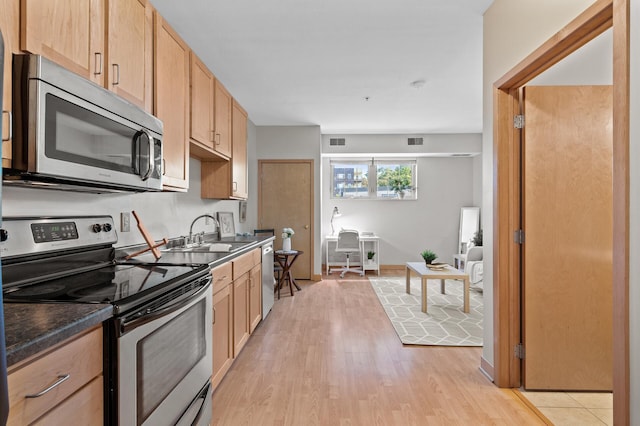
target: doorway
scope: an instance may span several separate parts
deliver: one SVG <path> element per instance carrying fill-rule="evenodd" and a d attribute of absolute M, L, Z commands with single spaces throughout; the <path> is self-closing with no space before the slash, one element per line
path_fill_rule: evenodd
<path fill-rule="evenodd" d="M 621 425 L 629 425 L 629 303 L 628 299 L 629 241 L 629 72 L 629 2 L 625 0 L 602 0 L 595 3 L 506 74 L 494 84 L 494 249 L 494 382 L 501 387 L 519 387 L 521 383 L 521 362 L 514 350 L 521 341 L 520 318 L 520 246 L 514 239 L 514 231 L 520 229 L 520 191 L 518 130 L 513 127 L 513 118 L 519 111 L 519 88 L 609 28 L 613 28 L 613 202 L 613 304 L 616 308 L 613 314 L 613 355 L 614 423 Z"/>
<path fill-rule="evenodd" d="M 282 249 L 282 240 L 281 236 L 283 228 L 292 228 L 295 233 L 292 238 L 292 249 L 304 251 L 302 255 L 298 257 L 292 268 L 294 279 L 311 280 L 314 255 L 313 244 L 313 225 L 314 221 L 313 210 L 313 160 L 258 160 L 258 227 L 262 229 L 271 228 L 275 230 L 276 239 L 274 243 L 274 250 Z"/>

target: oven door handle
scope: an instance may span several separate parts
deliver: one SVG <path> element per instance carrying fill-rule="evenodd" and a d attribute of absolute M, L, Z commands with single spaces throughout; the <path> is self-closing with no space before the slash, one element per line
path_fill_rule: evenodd
<path fill-rule="evenodd" d="M 206 407 L 211 412 L 210 404 L 212 393 L 212 387 L 209 382 L 200 392 L 196 398 L 185 411 L 176 424 L 176 426 L 199 426 L 204 413 Z"/>
<path fill-rule="evenodd" d="M 161 308 L 153 311 L 143 310 L 137 312 L 129 317 L 125 317 L 120 320 L 119 329 L 121 336 L 143 325 L 162 317 L 170 314 L 188 305 L 195 300 L 201 297 L 202 294 L 206 292 L 212 281 L 212 277 L 209 273 L 209 275 L 199 280 L 199 287 L 190 291 L 175 299 L 170 303 L 165 305 Z"/>

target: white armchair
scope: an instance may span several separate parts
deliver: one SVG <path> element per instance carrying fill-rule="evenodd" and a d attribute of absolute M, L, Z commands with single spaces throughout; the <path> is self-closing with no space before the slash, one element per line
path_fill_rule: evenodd
<path fill-rule="evenodd" d="M 483 290 L 483 251 L 482 246 L 475 246 L 470 248 L 467 253 L 463 272 L 469 275 L 471 287 Z"/>

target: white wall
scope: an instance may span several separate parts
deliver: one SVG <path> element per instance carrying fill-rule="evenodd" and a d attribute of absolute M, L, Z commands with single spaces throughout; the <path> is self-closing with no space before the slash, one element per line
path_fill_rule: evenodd
<path fill-rule="evenodd" d="M 228 200 L 204 200 L 200 198 L 200 161 L 190 158 L 190 187 L 188 193 L 152 193 L 92 194 L 25 188 L 2 187 L 2 216 L 46 215 L 90 215 L 103 214 L 112 215 L 117 225 L 119 247 L 135 244 L 145 243 L 137 228 L 135 220 L 131 218 L 131 232 L 125 233 L 119 231 L 120 212 L 136 211 L 153 238 L 159 240 L 165 237 L 170 238 L 188 234 L 190 225 L 193 219 L 204 213 L 214 214 L 219 211 L 233 212 L 236 232 L 252 232 L 256 223 L 256 209 L 257 197 L 253 195 L 255 182 L 250 190 L 250 197 L 248 201 L 247 218 L 246 223 L 239 223 L 239 202 Z M 248 131 L 248 145 L 249 179 L 255 181 L 256 162 L 255 157 L 255 127 L 250 121 Z M 211 233 L 214 229 L 212 225 L 206 225 L 202 218 L 194 227 L 194 232 L 206 231 Z"/>
<path fill-rule="evenodd" d="M 483 181 L 483 198 L 484 260 L 484 298 L 485 302 L 484 329 L 484 342 L 493 342 L 493 255 L 491 247 L 493 246 L 493 155 L 493 83 L 593 3 L 593 0 L 496 0 L 485 13 L 483 23 Z M 483 358 L 493 366 L 494 353 L 492 344 L 486 344 L 483 349 Z"/>
<path fill-rule="evenodd" d="M 296 159 L 313 160 L 314 174 L 314 237 L 315 247 L 313 263 L 313 273 L 317 275 L 321 274 L 321 265 L 322 253 L 319 248 L 320 234 L 320 218 L 318 214 L 320 203 L 320 126 L 256 126 L 256 159 Z M 252 183 L 257 190 L 257 180 Z M 255 198 L 257 203 L 257 191 Z"/>
<path fill-rule="evenodd" d="M 424 138 L 424 146 L 407 146 L 407 135 L 351 135 L 323 135 L 322 188 L 322 237 L 331 233 L 330 222 L 334 206 L 338 207 L 342 215 L 334 220 L 335 229 L 348 228 L 375 232 L 380 238 L 380 249 L 379 260 L 384 265 L 402 265 L 408 261 L 420 261 L 420 252 L 428 248 L 437 253 L 439 261 L 452 263 L 452 255 L 457 252 L 460 207 L 473 206 L 475 201 L 480 200 L 481 184 L 479 172 L 476 167 L 481 147 L 481 134 L 452 134 L 417 135 Z M 332 199 L 330 192 L 330 155 L 359 153 L 365 158 L 369 152 L 382 157 L 386 154 L 406 154 L 406 158 L 418 157 L 418 200 L 395 200 Z M 443 152 L 456 153 L 462 152 L 471 153 L 477 157 L 423 157 L 418 155 Z M 329 146 L 329 139 L 335 137 L 346 138 L 345 147 Z"/>

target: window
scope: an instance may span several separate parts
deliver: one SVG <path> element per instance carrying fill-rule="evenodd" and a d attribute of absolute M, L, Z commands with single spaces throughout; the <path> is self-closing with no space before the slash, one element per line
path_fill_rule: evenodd
<path fill-rule="evenodd" d="M 335 160 L 331 162 L 331 198 L 385 199 L 412 200 L 417 198 L 416 178 L 417 172 L 417 164 L 415 160 L 385 159 L 374 159 L 369 160 L 341 161 Z"/>

